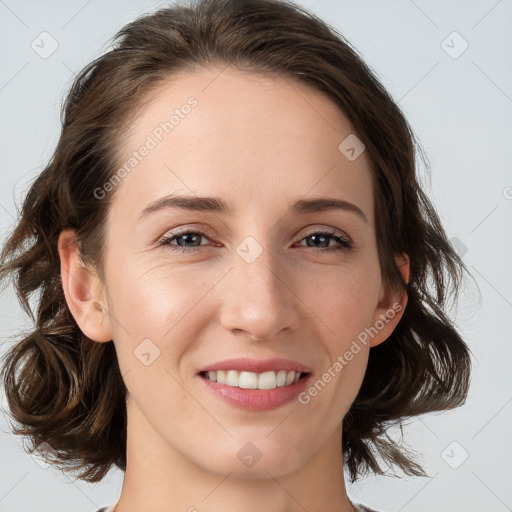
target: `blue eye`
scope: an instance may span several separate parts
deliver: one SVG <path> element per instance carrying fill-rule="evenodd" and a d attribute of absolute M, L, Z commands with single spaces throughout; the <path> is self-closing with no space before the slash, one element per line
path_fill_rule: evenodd
<path fill-rule="evenodd" d="M 167 247 L 174 251 L 178 251 L 184 253 L 196 252 L 201 245 L 208 245 L 206 244 L 201 244 L 201 238 L 207 238 L 206 234 L 200 231 L 194 231 L 191 230 L 178 233 L 172 233 L 162 238 L 158 245 Z M 316 243 L 324 244 L 327 243 L 327 247 L 317 247 L 314 250 L 323 252 L 328 251 L 349 250 L 353 247 L 351 242 L 346 238 L 339 235 L 335 235 L 336 230 L 332 231 L 315 231 L 302 238 L 300 241 L 309 239 Z M 331 240 L 337 241 L 338 245 L 332 246 L 328 246 Z M 180 245 L 179 240 L 184 244 L 196 244 L 191 246 L 185 245 Z M 316 246 L 307 244 L 314 249 Z M 172 242 L 178 240 L 178 245 Z"/>
<path fill-rule="evenodd" d="M 170 246 L 169 248 L 174 251 L 177 251 L 185 253 L 195 252 L 201 244 L 194 246 L 190 248 L 184 247 L 180 245 L 176 245 L 171 242 L 174 240 L 184 240 L 185 244 L 194 242 L 201 239 L 201 237 L 207 238 L 205 234 L 199 231 L 184 231 L 177 234 L 171 234 L 163 238 L 162 239 L 159 244 L 161 246 Z"/>
<path fill-rule="evenodd" d="M 302 240 L 312 239 L 314 242 L 318 241 L 323 244 L 325 240 L 329 244 L 330 239 L 335 240 L 340 245 L 325 248 L 324 250 L 330 251 L 343 250 L 348 250 L 352 248 L 352 244 L 349 240 L 344 237 L 339 235 L 335 236 L 336 230 L 332 231 L 316 231 L 306 236 Z M 309 248 L 313 246 L 308 245 Z M 322 247 L 319 248 L 322 249 Z"/>

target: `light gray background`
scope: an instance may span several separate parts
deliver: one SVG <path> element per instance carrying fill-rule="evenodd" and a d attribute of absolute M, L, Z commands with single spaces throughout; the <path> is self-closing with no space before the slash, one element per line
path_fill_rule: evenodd
<path fill-rule="evenodd" d="M 512 422 L 511 347 L 508 322 L 512 314 L 511 244 L 512 212 L 512 0 L 446 1 L 306 0 L 301 3 L 340 30 L 351 41 L 403 109 L 427 153 L 432 169 L 431 181 L 422 170 L 424 186 L 438 210 L 445 227 L 474 276 L 477 286 L 469 281 L 457 309 L 450 313 L 476 356 L 471 391 L 466 405 L 454 411 L 423 416 L 410 423 L 404 432 L 405 442 L 417 452 L 431 478 L 370 477 L 348 487 L 349 496 L 384 511 L 423 512 L 503 512 L 512 509 L 512 443 L 509 436 Z M 0 229 L 2 240 L 14 221 L 17 205 L 30 183 L 50 157 L 60 132 L 59 108 L 74 74 L 106 49 L 107 40 L 126 23 L 142 13 L 164 4 L 139 0 L 45 2 L 0 0 L 0 105 L 2 122 L 0 128 Z M 121 490 L 122 473 L 113 469 L 102 483 L 90 485 L 39 464 L 23 451 L 22 440 L 9 434 L 4 417 L 0 414 L 0 512 L 53 511 L 91 512 L 104 505 L 115 503 Z M 5 338 L 28 326 L 11 290 L 0 297 L 0 336 L 5 347 Z M 30 45 L 45 30 L 59 43 L 56 51 L 44 60 Z M 456 59 L 466 40 L 470 47 Z"/>

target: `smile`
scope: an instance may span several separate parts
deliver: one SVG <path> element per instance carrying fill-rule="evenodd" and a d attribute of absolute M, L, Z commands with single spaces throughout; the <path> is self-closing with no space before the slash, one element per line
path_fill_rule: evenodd
<path fill-rule="evenodd" d="M 248 371 L 224 370 L 210 371 L 201 372 L 201 376 L 211 381 L 228 386 L 242 388 L 242 389 L 265 390 L 288 386 L 297 382 L 301 378 L 307 374 L 301 372 L 281 370 L 277 371 L 268 371 L 261 373 L 257 373 Z"/>

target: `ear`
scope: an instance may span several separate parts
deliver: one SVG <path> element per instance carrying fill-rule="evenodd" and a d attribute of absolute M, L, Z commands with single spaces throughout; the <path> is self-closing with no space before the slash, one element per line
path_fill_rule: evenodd
<path fill-rule="evenodd" d="M 85 265 L 80 258 L 76 235 L 75 231 L 67 229 L 61 232 L 58 241 L 58 248 L 61 264 L 61 280 L 63 289 L 68 307 L 79 327 L 86 336 L 95 341 L 104 342 L 112 340 L 108 313 L 105 300 L 106 296 L 104 288 L 96 272 Z"/>
<path fill-rule="evenodd" d="M 385 341 L 391 334 L 402 317 L 406 307 L 408 298 L 405 290 L 398 292 L 386 289 L 382 284 L 379 298 L 379 302 L 374 314 L 372 328 L 369 329 L 372 334 L 369 344 L 374 347 Z M 406 253 L 395 255 L 395 261 L 402 275 L 405 282 L 408 283 L 410 274 L 410 263 L 408 255 Z"/>

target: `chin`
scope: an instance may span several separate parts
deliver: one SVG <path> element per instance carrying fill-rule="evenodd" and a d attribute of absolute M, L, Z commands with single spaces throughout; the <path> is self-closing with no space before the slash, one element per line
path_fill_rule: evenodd
<path fill-rule="evenodd" d="M 271 477 L 279 477 L 294 472 L 307 462 L 308 455 L 305 449 L 297 446 L 288 439 L 288 443 L 283 443 L 279 437 L 269 440 L 267 431 L 260 436 L 252 436 L 253 441 L 247 441 L 247 437 L 230 440 L 227 446 L 218 445 L 214 448 L 210 447 L 207 460 L 200 454 L 197 462 L 208 471 L 224 476 L 229 474 L 230 478 L 251 479 L 267 479 Z"/>

